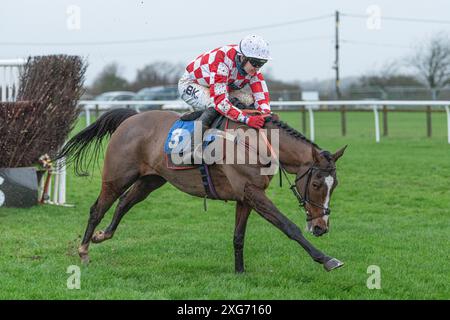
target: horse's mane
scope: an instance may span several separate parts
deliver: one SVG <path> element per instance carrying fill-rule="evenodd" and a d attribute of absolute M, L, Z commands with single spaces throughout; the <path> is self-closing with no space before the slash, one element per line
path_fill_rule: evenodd
<path fill-rule="evenodd" d="M 280 128 L 289 135 L 295 138 L 295 139 L 303 141 L 312 145 L 320 150 L 321 148 L 316 144 L 307 138 L 301 133 L 287 124 L 287 123 L 282 121 L 277 118 L 279 117 L 271 117 L 269 121 L 271 123 Z"/>

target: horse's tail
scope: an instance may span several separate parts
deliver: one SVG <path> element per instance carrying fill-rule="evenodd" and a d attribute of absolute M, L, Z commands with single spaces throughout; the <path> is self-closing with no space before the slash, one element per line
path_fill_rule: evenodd
<path fill-rule="evenodd" d="M 103 114 L 93 123 L 70 139 L 64 146 L 54 160 L 66 157 L 66 164 L 70 163 L 74 163 L 74 168 L 76 175 L 87 175 L 89 167 L 97 162 L 101 150 L 103 150 L 102 145 L 102 141 L 105 136 L 111 136 L 114 131 L 118 128 L 123 121 L 137 113 L 137 111 L 130 109 L 114 109 Z"/>

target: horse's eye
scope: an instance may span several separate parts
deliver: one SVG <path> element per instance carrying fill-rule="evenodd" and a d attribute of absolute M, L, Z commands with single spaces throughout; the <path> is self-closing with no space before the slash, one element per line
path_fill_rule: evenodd
<path fill-rule="evenodd" d="M 312 185 L 315 189 L 318 189 L 320 187 L 320 183 L 316 182 L 313 182 Z"/>

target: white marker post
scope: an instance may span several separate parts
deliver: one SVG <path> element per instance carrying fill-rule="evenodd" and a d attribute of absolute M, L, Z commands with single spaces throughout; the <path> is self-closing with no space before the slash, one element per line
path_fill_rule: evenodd
<path fill-rule="evenodd" d="M 65 158 L 57 160 L 57 161 L 53 170 L 54 181 L 53 188 L 53 199 L 52 204 L 66 206 L 66 173 Z"/>
<path fill-rule="evenodd" d="M 310 105 L 305 105 L 309 112 L 310 126 L 310 140 L 313 141 L 315 140 L 314 116 L 313 111 L 313 107 L 319 107 L 314 103 Z M 319 101 L 319 92 L 317 91 L 302 91 L 302 100 L 306 102 L 315 102 Z"/>
<path fill-rule="evenodd" d="M 372 106 L 373 108 L 375 120 L 375 128 L 376 142 L 379 143 L 380 141 L 380 132 L 379 121 L 379 117 L 377 105 L 374 105 Z"/>
<path fill-rule="evenodd" d="M 4 205 L 3 204 L 5 203 L 5 195 L 0 189 L 0 207 Z M 0 177 L 0 185 L 3 184 L 4 180 L 4 179 L 1 175 Z"/>
<path fill-rule="evenodd" d="M 308 105 L 307 108 L 308 108 L 310 124 L 310 140 L 314 142 L 315 138 L 314 118 L 313 110 L 311 105 Z"/>
<path fill-rule="evenodd" d="M 66 203 L 66 171 L 65 158 L 63 158 L 59 160 L 60 162 L 60 180 L 58 200 L 59 200 L 58 204 L 63 205 L 67 204 Z"/>
<path fill-rule="evenodd" d="M 60 176 L 59 161 L 56 162 L 56 167 L 53 168 L 54 181 L 53 190 L 53 204 L 58 204 L 59 202 L 58 200 L 59 190 Z"/>
<path fill-rule="evenodd" d="M 88 105 L 85 105 L 84 111 L 85 110 L 86 123 L 86 127 L 88 127 L 90 124 L 90 112 L 89 108 L 90 109 Z"/>
<path fill-rule="evenodd" d="M 445 109 L 447 114 L 447 118 L 448 134 L 448 142 L 450 145 L 450 112 L 448 104 L 447 106 L 446 104 Z"/>

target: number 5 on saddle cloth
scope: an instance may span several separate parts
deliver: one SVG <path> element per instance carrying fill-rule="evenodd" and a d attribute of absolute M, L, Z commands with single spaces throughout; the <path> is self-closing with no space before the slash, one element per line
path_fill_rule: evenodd
<path fill-rule="evenodd" d="M 212 129 L 208 131 L 206 135 L 202 137 L 203 133 L 202 126 L 200 121 L 184 121 L 179 119 L 174 123 L 169 131 L 164 148 L 166 159 L 167 167 L 175 170 L 186 169 L 190 169 L 202 164 L 201 153 L 198 158 L 192 155 L 194 147 L 201 145 L 203 149 L 215 140 L 219 130 Z"/>

